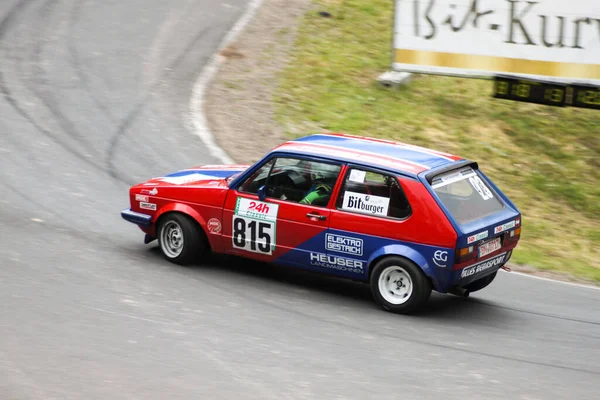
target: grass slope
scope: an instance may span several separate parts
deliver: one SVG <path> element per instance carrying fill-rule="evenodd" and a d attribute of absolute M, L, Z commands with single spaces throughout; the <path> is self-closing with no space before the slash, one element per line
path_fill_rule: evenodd
<path fill-rule="evenodd" d="M 513 262 L 548 270 L 564 271 L 580 277 L 600 282 L 600 189 L 599 180 L 600 158 L 600 111 L 567 108 L 563 109 L 501 100 L 491 98 L 491 81 L 428 76 L 419 76 L 407 87 L 397 90 L 386 89 L 376 84 L 376 77 L 389 68 L 392 25 L 392 0 L 316 0 L 317 9 L 332 12 L 333 18 L 320 17 L 313 9 L 302 21 L 292 61 L 282 75 L 276 101 L 277 118 L 291 137 L 327 130 L 395 139 L 454 153 L 479 162 L 482 169 L 512 198 L 523 213 L 523 235 L 520 245 L 514 255 Z"/>

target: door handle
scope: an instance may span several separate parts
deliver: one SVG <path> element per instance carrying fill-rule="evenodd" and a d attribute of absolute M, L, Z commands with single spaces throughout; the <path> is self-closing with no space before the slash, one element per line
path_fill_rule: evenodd
<path fill-rule="evenodd" d="M 326 216 L 320 215 L 316 213 L 307 213 L 306 216 L 310 218 L 315 218 L 321 220 L 325 220 L 326 218 Z"/>

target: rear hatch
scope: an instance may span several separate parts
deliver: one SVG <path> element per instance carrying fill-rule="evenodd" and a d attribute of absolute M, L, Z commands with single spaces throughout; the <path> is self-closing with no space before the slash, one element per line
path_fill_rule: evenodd
<path fill-rule="evenodd" d="M 462 284 L 484 276 L 498 269 L 509 259 L 520 237 L 521 225 L 521 216 L 518 210 L 514 205 L 478 168 L 476 163 L 471 163 L 452 170 L 443 172 L 432 177 L 431 186 L 440 205 L 456 229 L 458 236 L 454 264 L 454 271 L 460 271 L 459 278 Z"/>

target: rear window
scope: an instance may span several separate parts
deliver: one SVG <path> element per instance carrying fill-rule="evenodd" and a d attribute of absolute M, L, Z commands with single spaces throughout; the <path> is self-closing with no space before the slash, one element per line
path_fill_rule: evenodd
<path fill-rule="evenodd" d="M 442 202 L 459 224 L 464 224 L 497 212 L 503 209 L 504 205 L 495 195 L 489 187 L 471 167 L 467 167 L 462 169 L 445 173 L 435 177 L 432 182 L 432 187 Z"/>

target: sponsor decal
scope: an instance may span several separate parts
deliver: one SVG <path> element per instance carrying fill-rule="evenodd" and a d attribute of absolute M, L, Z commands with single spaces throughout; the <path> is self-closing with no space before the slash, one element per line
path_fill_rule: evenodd
<path fill-rule="evenodd" d="M 518 226 L 520 225 L 520 218 L 517 218 L 515 221 L 515 225 Z"/>
<path fill-rule="evenodd" d="M 277 217 L 279 204 L 263 202 L 261 201 L 238 197 L 234 214 L 240 216 L 264 220 L 270 220 L 275 221 Z"/>
<path fill-rule="evenodd" d="M 211 218 L 207 223 L 207 228 L 210 234 L 219 234 L 222 229 L 221 221 L 215 218 Z"/>
<path fill-rule="evenodd" d="M 156 204 L 145 202 L 140 202 L 140 207 L 141 209 L 145 209 L 155 211 L 157 206 L 156 205 Z"/>
<path fill-rule="evenodd" d="M 148 202 L 149 200 L 149 196 L 146 195 L 136 194 L 135 199 L 137 201 L 144 202 Z"/>
<path fill-rule="evenodd" d="M 233 248 L 270 255 L 276 249 L 276 229 L 278 210 L 278 204 L 264 202 L 238 197 L 232 221 L 232 238 Z"/>
<path fill-rule="evenodd" d="M 467 241 L 469 245 L 470 244 L 480 240 L 484 239 L 488 237 L 488 231 L 485 231 L 468 237 Z"/>
<path fill-rule="evenodd" d="M 434 254 L 433 261 L 437 266 L 443 268 L 447 267 L 448 253 L 448 251 L 441 250 L 437 250 Z"/>
<path fill-rule="evenodd" d="M 511 221 L 511 222 L 501 225 L 498 226 L 494 228 L 494 233 L 496 234 L 512 228 L 515 227 L 516 223 L 516 221 Z"/>
<path fill-rule="evenodd" d="M 339 235 L 333 234 L 326 234 L 325 241 L 327 251 L 332 251 L 349 254 L 356 256 L 363 256 L 363 241 L 362 239 Z"/>
<path fill-rule="evenodd" d="M 342 209 L 350 211 L 355 211 L 368 214 L 380 216 L 387 216 L 388 212 L 389 198 L 384 197 L 369 195 L 347 191 L 344 194 Z"/>
<path fill-rule="evenodd" d="M 324 268 L 333 269 L 340 271 L 344 271 L 358 273 L 362 273 L 364 270 L 364 263 L 359 260 L 351 259 L 337 256 L 311 252 L 310 255 L 310 265 Z"/>
<path fill-rule="evenodd" d="M 460 276 L 461 279 L 466 278 L 489 269 L 501 266 L 504 262 L 506 257 L 506 252 L 496 257 L 463 269 Z"/>
<path fill-rule="evenodd" d="M 471 184 L 473 186 L 483 199 L 483 200 L 487 200 L 493 198 L 493 196 L 491 192 L 480 178 L 481 177 L 474 175 L 476 176 L 473 176 L 469 177 L 469 181 Z"/>
<path fill-rule="evenodd" d="M 154 196 L 158 194 L 158 189 L 156 187 L 151 190 L 143 189 L 141 191 L 142 194 Z"/>
<path fill-rule="evenodd" d="M 349 176 L 349 181 L 359 183 L 364 183 L 366 175 L 366 171 L 359 170 L 355 169 L 352 169 Z"/>
<path fill-rule="evenodd" d="M 435 178 L 433 182 L 437 182 L 432 185 L 432 189 L 435 189 L 449 185 L 449 184 L 464 180 L 465 179 L 476 176 L 476 173 L 470 168 L 465 171 L 458 172 L 440 176 Z"/>

